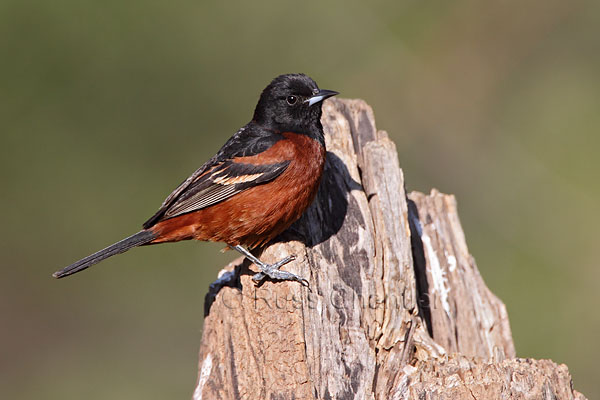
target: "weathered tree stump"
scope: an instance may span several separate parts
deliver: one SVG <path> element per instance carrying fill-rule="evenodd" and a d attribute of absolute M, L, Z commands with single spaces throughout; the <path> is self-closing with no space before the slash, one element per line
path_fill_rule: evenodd
<path fill-rule="evenodd" d="M 298 258 L 283 268 L 309 279 L 310 291 L 296 282 L 266 282 L 257 288 L 251 280 L 256 267 L 239 259 L 224 269 L 207 294 L 204 326 L 200 351 L 199 376 L 193 399 L 497 399 L 584 399 L 582 395 L 574 391 L 567 368 L 546 360 L 516 359 L 505 306 L 485 285 L 468 250 L 456 209 L 455 197 L 434 191 L 427 195 L 416 192 L 406 195 L 395 148 L 385 132 L 376 130 L 372 109 L 361 100 L 328 100 L 324 106 L 323 122 L 328 152 L 325 172 L 317 198 L 301 219 L 275 243 L 262 251 L 261 258 L 269 263 L 294 253 Z"/>

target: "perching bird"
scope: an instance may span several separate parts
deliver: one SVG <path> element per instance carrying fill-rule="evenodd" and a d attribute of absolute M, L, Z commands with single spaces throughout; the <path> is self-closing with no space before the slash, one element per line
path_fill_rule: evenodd
<path fill-rule="evenodd" d="M 320 89 L 311 78 L 303 74 L 289 74 L 276 77 L 263 91 L 254 112 L 253 119 L 230 138 L 219 151 L 172 192 L 153 216 L 143 224 L 143 230 L 54 273 L 54 277 L 61 278 L 83 270 L 107 258 L 138 246 L 191 239 L 221 242 L 238 251 L 259 267 L 260 271 L 252 278 L 258 282 L 266 276 L 278 280 L 293 280 L 308 285 L 306 280 L 292 273 L 278 270 L 281 266 L 296 258 L 291 255 L 273 264 L 263 263 L 247 250 L 265 245 L 295 222 L 314 199 L 322 176 L 326 154 L 323 130 L 320 120 L 322 112 L 322 101 L 339 93 Z"/>

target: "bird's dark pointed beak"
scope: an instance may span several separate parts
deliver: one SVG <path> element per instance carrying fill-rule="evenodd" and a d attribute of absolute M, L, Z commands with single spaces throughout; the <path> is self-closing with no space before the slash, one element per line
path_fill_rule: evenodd
<path fill-rule="evenodd" d="M 304 101 L 307 102 L 309 106 L 311 106 L 324 100 L 328 98 L 336 95 L 340 93 L 330 90 L 321 89 L 315 94 L 311 97 Z"/>

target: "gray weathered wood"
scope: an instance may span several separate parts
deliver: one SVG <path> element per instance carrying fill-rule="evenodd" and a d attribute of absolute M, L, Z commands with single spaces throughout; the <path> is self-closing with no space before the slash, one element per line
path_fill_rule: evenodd
<path fill-rule="evenodd" d="M 299 221 L 276 243 L 269 246 L 259 257 L 271 263 L 293 253 L 298 258 L 283 268 L 309 279 L 311 291 L 294 282 L 266 282 L 257 288 L 250 279 L 256 267 L 239 259 L 227 267 L 209 291 L 200 352 L 199 373 L 194 399 L 349 399 L 575 398 L 567 368 L 549 362 L 516 359 L 505 307 L 486 287 L 467 248 L 456 210 L 454 198 L 434 191 L 429 195 L 411 193 L 407 198 L 394 144 L 385 133 L 376 129 L 372 110 L 361 100 L 327 100 L 323 118 L 328 154 L 323 180 L 316 200 Z"/>
<path fill-rule="evenodd" d="M 415 231 L 414 239 L 421 242 L 416 246 L 424 251 L 415 256 L 415 268 L 426 275 L 427 289 L 421 291 L 427 295 L 429 314 L 429 322 L 434 340 L 448 351 L 485 360 L 511 358 L 515 356 L 515 351 L 510 330 L 507 312 L 503 303 L 488 289 L 479 273 L 473 258 L 469 253 L 458 216 L 454 196 L 441 194 L 436 190 L 432 190 L 429 196 L 415 191 L 409 195 L 411 204 L 410 213 Z"/>

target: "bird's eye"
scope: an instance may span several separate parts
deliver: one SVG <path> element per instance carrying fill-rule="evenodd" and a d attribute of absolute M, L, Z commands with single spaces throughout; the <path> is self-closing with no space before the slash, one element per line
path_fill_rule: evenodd
<path fill-rule="evenodd" d="M 286 100 L 289 105 L 294 105 L 297 101 L 297 96 L 296 96 L 290 95 L 292 96 L 288 96 Z"/>

